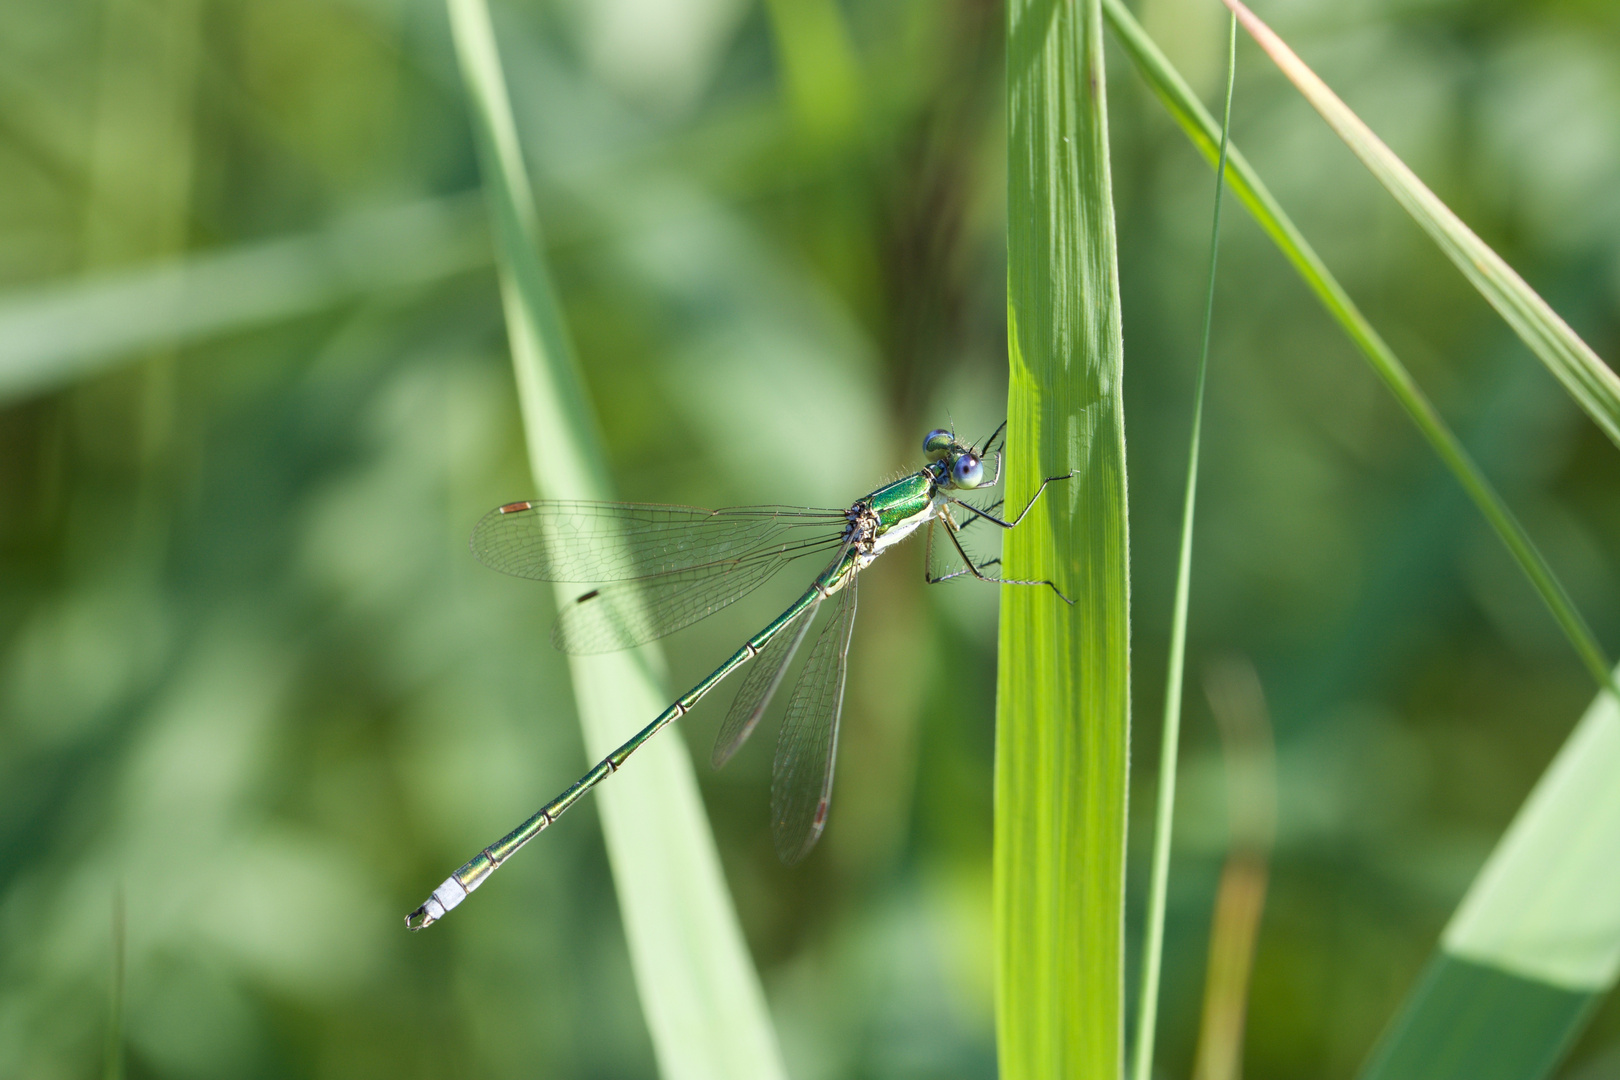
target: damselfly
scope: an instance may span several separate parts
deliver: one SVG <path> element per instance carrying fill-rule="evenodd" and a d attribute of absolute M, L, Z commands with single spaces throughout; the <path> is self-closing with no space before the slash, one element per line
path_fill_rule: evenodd
<path fill-rule="evenodd" d="M 634 647 L 683 628 L 739 600 L 795 559 L 831 552 L 832 560 L 796 601 L 660 715 L 507 836 L 483 850 L 438 887 L 424 904 L 405 918 L 407 927 L 419 930 L 443 917 L 514 853 L 628 759 L 647 740 L 690 709 L 733 671 L 757 657 L 719 731 L 711 759 L 717 768 L 730 759 L 758 724 L 823 602 L 837 599 L 789 698 L 778 741 L 772 776 L 772 832 L 778 857 L 790 865 L 805 856 L 822 834 L 828 813 L 858 574 L 886 550 L 927 525 L 927 581 L 935 583 L 964 575 L 1001 584 L 1049 586 L 1062 601 L 1071 603 L 1051 581 L 1007 580 L 984 572 L 999 559 L 976 562 L 961 544 L 961 530 L 980 520 L 1009 530 L 1019 524 L 1049 484 L 1075 474 L 1046 478 L 1016 519 L 996 517 L 1001 501 L 977 508 L 952 494 L 1000 482 L 1004 424 L 981 444 L 961 445 L 951 430 L 935 429 L 923 440 L 928 465 L 859 499 L 845 511 L 762 505 L 714 510 L 651 504 L 538 501 L 504 504 L 478 522 L 470 543 L 477 559 L 494 569 L 526 579 L 594 585 L 564 606 L 553 631 L 553 644 L 566 653 L 595 653 Z M 959 569 L 936 573 L 934 553 L 936 525 L 961 561 Z M 984 460 L 993 454 L 995 474 L 986 479 Z M 971 515 L 959 524 L 954 509 Z"/>

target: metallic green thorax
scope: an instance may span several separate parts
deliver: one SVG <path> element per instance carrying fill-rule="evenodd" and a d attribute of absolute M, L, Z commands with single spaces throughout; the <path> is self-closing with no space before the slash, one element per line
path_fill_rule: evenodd
<path fill-rule="evenodd" d="M 878 517 L 881 535 L 898 524 L 930 509 L 938 485 L 931 469 L 926 469 L 905 477 L 873 492 L 862 500 Z"/>

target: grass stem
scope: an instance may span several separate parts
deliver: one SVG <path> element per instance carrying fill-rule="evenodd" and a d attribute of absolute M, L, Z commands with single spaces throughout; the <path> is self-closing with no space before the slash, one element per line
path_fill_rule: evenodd
<path fill-rule="evenodd" d="M 1219 241 L 1235 73 L 1236 16 L 1229 20 L 1227 77 L 1216 177 L 1206 300 L 1196 379 L 1166 683 L 1150 891 L 1146 917 L 1133 1071 L 1134 1080 L 1149 1080 L 1151 1075 L 1162 957 L 1164 921 L 1174 811 L 1194 524 L 1203 413 L 1214 304 Z"/>

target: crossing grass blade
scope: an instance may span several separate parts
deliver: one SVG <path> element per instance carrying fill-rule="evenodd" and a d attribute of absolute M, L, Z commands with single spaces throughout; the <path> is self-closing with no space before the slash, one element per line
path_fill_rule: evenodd
<path fill-rule="evenodd" d="M 639 992 L 661 1073 L 670 1080 L 771 1080 L 785 1075 L 762 993 L 728 895 L 689 759 L 676 737 L 650 742 L 628 767 L 634 775 L 596 794 Z M 468 99 L 492 222 L 500 284 L 533 475 L 546 498 L 603 499 L 612 497 L 601 442 L 540 251 L 540 233 L 485 0 L 448 0 L 451 25 Z M 643 652 L 568 657 L 587 750 L 594 757 L 605 755 L 628 732 L 668 704 Z M 558 586 L 558 602 L 566 602 L 576 587 Z"/>
<path fill-rule="evenodd" d="M 343 218 L 322 231 L 248 244 L 66 282 L 31 287 L 0 296 L 0 403 L 49 391 L 154 349 L 171 348 L 331 308 L 360 295 L 425 285 L 489 264 L 489 248 L 480 207 L 465 195 L 406 204 Z"/>
<path fill-rule="evenodd" d="M 1000 622 L 993 874 L 1000 1076 L 1005 1080 L 1121 1076 L 1124 1064 L 1123 987 L 1124 862 L 1129 738 L 1129 596 L 1125 453 L 1121 385 L 1122 349 L 1099 1 L 1016 0 L 1008 5 L 1008 507 L 1022 507 L 1044 477 L 1076 470 L 1075 479 L 1053 487 L 1004 543 L 1010 577 L 1053 579 L 1076 603 L 1057 603 L 1047 590 L 1003 587 Z"/>
<path fill-rule="evenodd" d="M 1550 1073 L 1600 1000 L 1620 979 L 1620 792 L 1620 705 L 1612 694 L 1601 691 L 1508 828 L 1448 924 L 1438 950 L 1363 1071 L 1361 1080 L 1536 1080 Z"/>
<path fill-rule="evenodd" d="M 1492 527 L 1539 595 L 1596 682 L 1613 688 L 1607 659 L 1586 621 L 1526 531 L 1399 360 L 1278 203 L 1235 144 L 1230 148 L 1228 179 L 1232 190 L 1363 354 Z M 1151 89 L 1212 165 L 1217 157 L 1221 128 L 1120 0 L 1103 0 L 1104 11 L 1116 36 Z"/>
<path fill-rule="evenodd" d="M 1254 39 L 1339 136 L 1554 375 L 1570 395 L 1613 442 L 1620 446 L 1620 378 L 1602 360 L 1505 261 L 1467 227 L 1265 23 L 1238 0 L 1224 0 Z"/>

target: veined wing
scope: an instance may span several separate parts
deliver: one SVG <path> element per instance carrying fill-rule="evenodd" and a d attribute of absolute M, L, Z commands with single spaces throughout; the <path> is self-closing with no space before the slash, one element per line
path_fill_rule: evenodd
<path fill-rule="evenodd" d="M 809 629 L 820 605 L 819 600 L 799 615 L 796 622 L 783 627 L 755 660 L 717 734 L 711 760 L 715 769 L 724 766 L 752 733 L 784 678 L 795 653 Z"/>
<path fill-rule="evenodd" d="M 841 593 L 836 612 L 820 634 L 791 697 L 779 737 L 773 770 L 772 793 L 773 840 L 780 859 L 790 865 L 802 859 L 816 843 L 826 823 L 833 779 L 837 738 L 845 682 L 847 653 L 856 609 L 856 578 L 852 577 Z"/>
<path fill-rule="evenodd" d="M 474 555 L 488 567 L 517 577 L 558 582 L 605 583 L 714 566 L 722 569 L 736 559 L 776 547 L 792 546 L 808 539 L 841 536 L 846 522 L 846 511 L 778 506 L 733 507 L 715 510 L 673 505 L 570 501 L 535 501 L 508 504 L 488 513 L 475 526 L 470 543 Z"/>
<path fill-rule="evenodd" d="M 726 559 L 715 559 L 697 565 L 610 583 L 586 591 L 562 607 L 552 633 L 553 644 L 561 651 L 575 654 L 608 652 L 639 645 L 674 632 L 695 623 L 752 592 L 786 565 L 804 556 L 843 548 L 844 538 L 837 534 L 774 541 Z"/>

